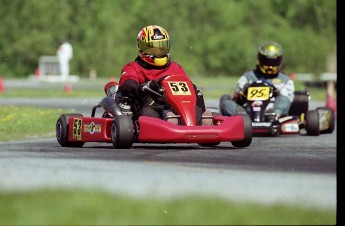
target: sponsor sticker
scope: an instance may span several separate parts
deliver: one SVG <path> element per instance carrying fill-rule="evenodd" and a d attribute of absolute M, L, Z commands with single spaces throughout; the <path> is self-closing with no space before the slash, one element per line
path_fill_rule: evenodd
<path fill-rule="evenodd" d="M 318 110 L 319 116 L 319 120 L 320 130 L 325 130 L 329 128 L 330 126 L 329 121 L 330 121 L 329 117 L 330 118 L 329 112 L 324 110 Z"/>
<path fill-rule="evenodd" d="M 297 123 L 285 123 L 287 124 L 283 124 L 283 130 L 287 132 L 297 132 L 299 131 L 299 127 Z"/>
<path fill-rule="evenodd" d="M 255 127 L 270 127 L 272 123 L 270 122 L 252 122 L 252 126 Z"/>
<path fill-rule="evenodd" d="M 84 130 L 82 131 L 86 132 L 90 132 L 88 133 L 92 134 L 96 132 L 97 133 L 101 132 L 101 124 L 96 124 L 93 122 L 89 123 L 91 124 L 84 124 Z"/>

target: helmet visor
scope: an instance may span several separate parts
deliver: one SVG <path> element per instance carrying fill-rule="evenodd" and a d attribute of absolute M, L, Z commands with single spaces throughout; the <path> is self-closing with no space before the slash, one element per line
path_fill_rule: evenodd
<path fill-rule="evenodd" d="M 274 58 L 268 58 L 268 57 L 261 54 L 259 54 L 258 58 L 260 65 L 265 66 L 280 66 L 282 62 L 282 56 L 281 56 Z"/>
<path fill-rule="evenodd" d="M 168 40 L 162 40 L 156 41 L 146 42 L 139 40 L 138 43 L 138 47 L 141 51 L 145 53 L 145 54 L 152 55 L 159 58 L 167 56 L 170 52 L 170 41 Z"/>

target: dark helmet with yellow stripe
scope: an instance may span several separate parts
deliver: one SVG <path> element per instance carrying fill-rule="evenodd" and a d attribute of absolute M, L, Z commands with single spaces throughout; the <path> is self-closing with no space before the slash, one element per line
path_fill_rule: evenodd
<path fill-rule="evenodd" d="M 283 55 L 283 51 L 282 47 L 278 43 L 269 41 L 271 42 L 266 42 L 261 45 L 258 50 L 258 67 L 261 72 L 265 75 L 274 75 L 278 74 L 281 68 L 282 64 Z"/>
<path fill-rule="evenodd" d="M 170 41 L 169 36 L 166 30 L 160 26 L 154 25 L 150 25 L 141 29 L 137 37 L 137 46 L 139 53 L 139 57 L 143 60 L 149 64 L 156 66 L 165 66 L 168 62 L 170 58 Z"/>

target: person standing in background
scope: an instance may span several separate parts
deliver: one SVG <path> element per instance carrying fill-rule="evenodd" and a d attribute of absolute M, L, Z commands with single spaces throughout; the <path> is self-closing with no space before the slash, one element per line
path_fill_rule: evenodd
<path fill-rule="evenodd" d="M 63 42 L 59 47 L 57 52 L 58 62 L 59 60 L 60 73 L 64 79 L 67 79 L 70 73 L 69 62 L 73 57 L 73 51 L 72 46 L 71 44 L 67 42 Z"/>

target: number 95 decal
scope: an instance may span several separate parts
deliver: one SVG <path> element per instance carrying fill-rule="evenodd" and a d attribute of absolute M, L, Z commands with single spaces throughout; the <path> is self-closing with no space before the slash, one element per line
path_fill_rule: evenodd
<path fill-rule="evenodd" d="M 249 87 L 247 95 L 247 99 L 250 100 L 265 100 L 269 99 L 269 91 L 270 91 L 269 87 Z"/>

